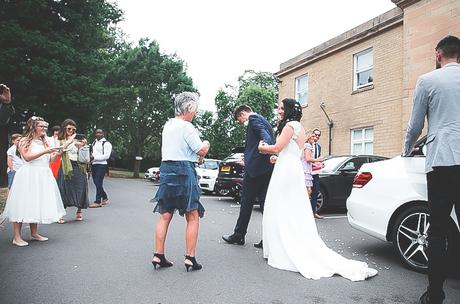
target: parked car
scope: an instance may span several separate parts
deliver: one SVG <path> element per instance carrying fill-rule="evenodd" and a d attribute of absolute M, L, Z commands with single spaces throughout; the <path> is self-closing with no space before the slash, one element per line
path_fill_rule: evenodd
<path fill-rule="evenodd" d="M 328 208 L 346 208 L 346 201 L 351 192 L 354 178 L 360 168 L 364 163 L 375 162 L 387 159 L 386 157 L 371 155 L 345 155 L 341 156 L 333 156 L 327 157 L 324 161 L 324 167 L 319 175 L 320 179 L 320 191 L 318 196 L 317 209 L 318 212 Z"/>
<path fill-rule="evenodd" d="M 219 166 L 220 160 L 212 159 L 204 159 L 202 164 L 197 165 L 196 169 L 199 180 L 199 185 L 202 190 L 206 192 L 214 192 L 215 185 L 219 170 Z"/>
<path fill-rule="evenodd" d="M 396 157 L 382 162 L 363 165 L 355 178 L 352 191 L 347 201 L 348 221 L 352 227 L 384 241 L 392 242 L 397 253 L 404 265 L 413 270 L 424 272 L 427 268 L 427 233 L 430 223 L 429 208 L 428 210 L 424 152 L 426 137 L 417 142 L 411 157 Z M 450 268 L 460 275 L 460 244 L 459 223 L 454 211 L 452 211 L 448 235 L 448 257 L 450 264 Z"/>
<path fill-rule="evenodd" d="M 215 185 L 215 192 L 220 195 L 225 196 L 229 196 L 233 197 L 237 200 L 239 200 L 242 188 L 242 184 L 244 173 L 244 156 L 242 148 L 235 148 L 232 153 L 223 160 L 221 162 L 219 166 L 218 175 Z"/>
<path fill-rule="evenodd" d="M 159 181 L 160 170 L 159 167 L 152 167 L 148 169 L 147 169 L 144 175 L 144 178 L 149 179 L 152 181 L 157 182 Z"/>

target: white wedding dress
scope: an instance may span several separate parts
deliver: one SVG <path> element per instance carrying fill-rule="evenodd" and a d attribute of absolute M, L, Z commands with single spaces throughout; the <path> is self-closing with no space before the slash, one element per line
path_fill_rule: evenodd
<path fill-rule="evenodd" d="M 50 154 L 45 154 L 31 161 L 24 161 L 24 163 L 15 174 L 14 180 L 7 199 L 4 215 L 11 222 L 49 224 L 57 221 L 66 214 L 57 184 L 49 165 L 50 158 Z M 40 140 L 32 140 L 29 149 L 33 152 L 43 151 L 45 148 Z"/>
<path fill-rule="evenodd" d="M 291 121 L 285 127 L 293 127 L 294 134 L 285 148 L 279 153 L 267 192 L 263 217 L 263 256 L 268 259 L 268 264 L 273 267 L 284 270 L 299 272 L 305 277 L 311 279 L 318 279 L 324 277 L 330 277 L 337 274 L 353 281 L 360 281 L 377 274 L 377 270 L 369 268 L 366 263 L 347 259 L 327 247 L 319 236 L 311 208 L 304 181 L 304 175 L 300 158 L 302 151 L 295 141 L 303 129 L 298 121 Z"/>

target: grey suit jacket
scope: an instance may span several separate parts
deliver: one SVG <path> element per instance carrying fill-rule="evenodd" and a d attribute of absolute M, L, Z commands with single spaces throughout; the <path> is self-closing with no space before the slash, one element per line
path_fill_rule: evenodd
<path fill-rule="evenodd" d="M 432 171 L 435 166 L 447 166 L 460 165 L 460 65 L 457 63 L 449 63 L 441 68 L 420 76 L 417 81 L 414 93 L 414 100 L 412 113 L 408 124 L 403 155 L 405 156 L 409 155 L 415 143 L 422 131 L 426 116 L 428 124 L 426 162 L 426 172 Z"/>

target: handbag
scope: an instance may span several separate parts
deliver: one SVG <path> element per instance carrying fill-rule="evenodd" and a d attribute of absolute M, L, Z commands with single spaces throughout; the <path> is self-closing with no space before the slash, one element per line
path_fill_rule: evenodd
<path fill-rule="evenodd" d="M 77 160 L 79 163 L 88 164 L 89 164 L 91 160 L 90 157 L 90 149 L 89 145 L 84 145 L 86 146 L 82 146 L 78 151 L 78 155 Z"/>
<path fill-rule="evenodd" d="M 322 172 L 323 166 L 322 164 L 312 164 L 312 173 L 313 175 L 318 174 Z"/>

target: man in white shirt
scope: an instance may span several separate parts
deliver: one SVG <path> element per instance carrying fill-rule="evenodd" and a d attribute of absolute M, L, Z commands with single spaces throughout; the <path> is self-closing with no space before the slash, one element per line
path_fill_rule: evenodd
<path fill-rule="evenodd" d="M 103 187 L 103 180 L 106 173 L 108 169 L 108 165 L 107 161 L 110 157 L 112 150 L 112 146 L 110 142 L 105 139 L 104 135 L 104 131 L 101 129 L 97 129 L 95 132 L 95 136 L 96 140 L 92 143 L 92 164 L 91 168 L 93 181 L 96 188 L 96 197 L 94 202 L 88 206 L 91 208 L 97 208 L 108 203 L 108 198 L 106 193 Z"/>

